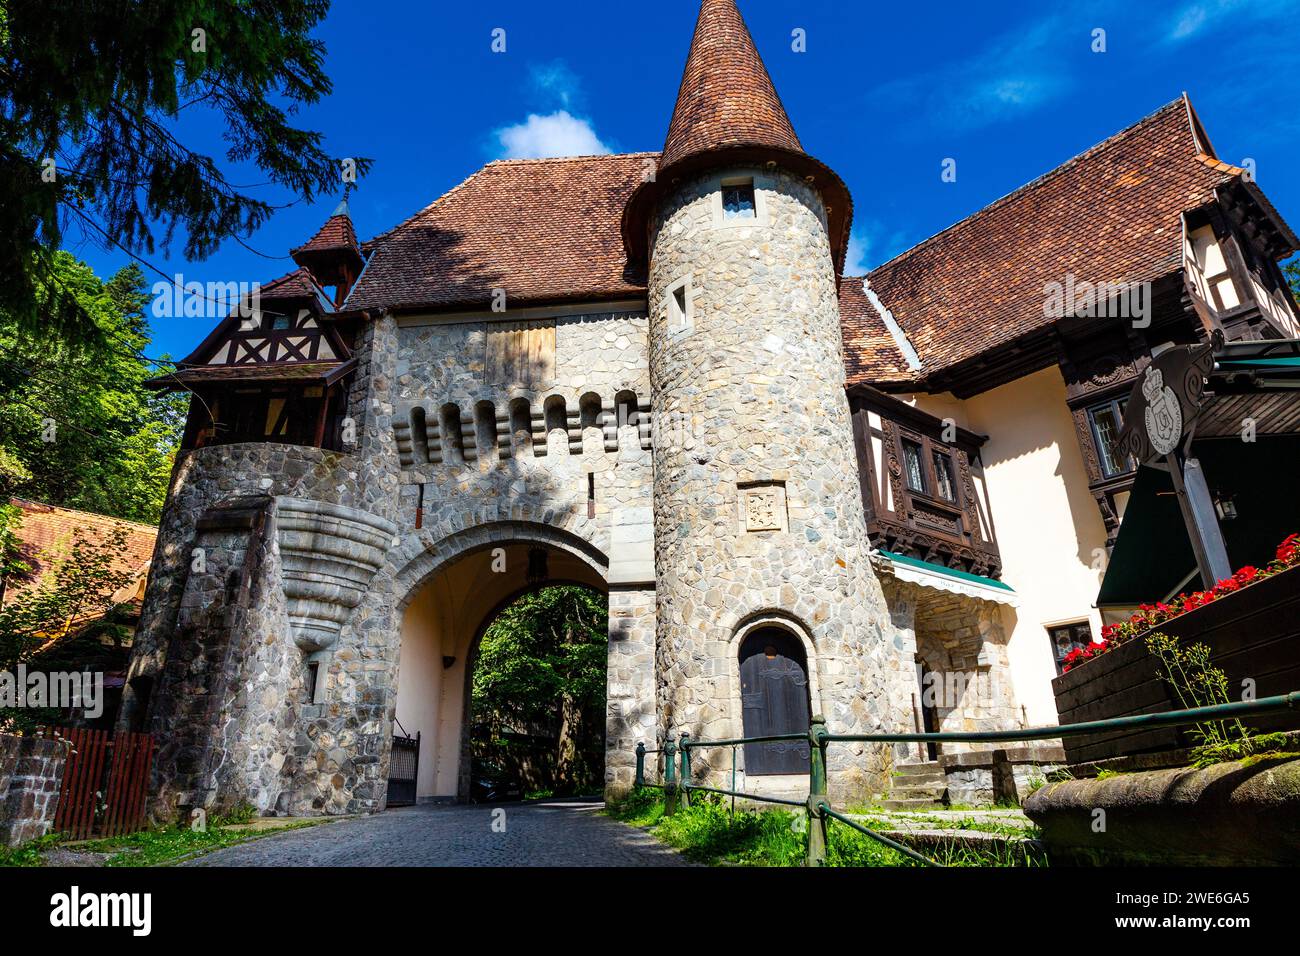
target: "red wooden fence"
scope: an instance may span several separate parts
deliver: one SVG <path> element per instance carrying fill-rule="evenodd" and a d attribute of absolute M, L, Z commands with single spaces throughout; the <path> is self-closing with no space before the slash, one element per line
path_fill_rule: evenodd
<path fill-rule="evenodd" d="M 54 830 L 67 833 L 71 839 L 86 839 L 92 836 L 118 836 L 143 828 L 147 793 L 155 742 L 151 734 L 127 732 L 110 733 L 103 730 L 84 728 L 57 728 L 59 734 L 69 741 L 71 746 L 63 778 Z"/>

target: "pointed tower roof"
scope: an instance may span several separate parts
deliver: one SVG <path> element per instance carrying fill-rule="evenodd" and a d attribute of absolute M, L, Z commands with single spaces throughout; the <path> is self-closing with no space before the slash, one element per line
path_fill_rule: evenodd
<path fill-rule="evenodd" d="M 316 234 L 305 244 L 291 250 L 292 259 L 299 264 L 310 267 L 310 260 L 315 253 L 351 252 L 360 261 L 361 253 L 354 227 L 351 220 L 346 196 Z"/>
<path fill-rule="evenodd" d="M 843 181 L 827 166 L 805 153 L 734 0 L 703 0 L 662 154 L 652 179 L 642 183 L 623 211 L 622 233 L 631 268 L 644 268 L 648 254 L 650 217 L 658 200 L 675 184 L 702 170 L 730 165 L 769 165 L 799 175 L 820 191 L 828 218 L 828 232 L 836 273 L 842 270 L 852 216 L 851 199 Z"/>
<path fill-rule="evenodd" d="M 661 167 L 667 167 L 696 154 L 737 146 L 767 146 L 781 151 L 804 152 L 734 0 L 703 0 L 661 159 Z"/>

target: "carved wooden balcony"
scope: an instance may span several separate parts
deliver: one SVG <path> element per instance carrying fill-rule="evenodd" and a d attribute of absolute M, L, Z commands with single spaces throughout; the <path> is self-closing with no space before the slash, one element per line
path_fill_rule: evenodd
<path fill-rule="evenodd" d="M 979 453 L 985 437 L 935 417 L 886 394 L 865 386 L 855 386 L 849 393 L 868 532 L 873 547 L 982 576 L 998 578 L 1001 564 Z"/>

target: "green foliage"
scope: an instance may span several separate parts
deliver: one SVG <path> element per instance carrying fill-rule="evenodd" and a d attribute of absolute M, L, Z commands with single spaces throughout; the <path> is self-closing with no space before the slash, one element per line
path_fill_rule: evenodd
<path fill-rule="evenodd" d="M 141 831 L 130 835 L 83 843 L 76 849 L 89 853 L 110 853 L 103 865 L 110 867 L 138 867 L 171 865 L 212 851 L 289 830 L 331 822 L 323 819 L 294 821 L 281 827 L 262 830 L 255 830 L 214 822 L 204 830 L 195 831 L 184 825 Z"/>
<path fill-rule="evenodd" d="M 691 804 L 669 817 L 663 814 L 663 791 L 656 788 L 640 788 L 605 809 L 609 817 L 646 829 L 663 842 L 680 850 L 687 858 L 704 864 L 785 867 L 805 865 L 807 846 L 803 814 L 780 809 L 765 810 L 731 809 L 729 799 L 718 795 L 692 793 Z M 845 867 L 882 866 L 915 866 L 919 864 L 870 837 L 836 821 L 828 822 L 827 865 Z M 1006 842 L 992 841 L 986 846 L 945 842 L 936 852 L 938 862 L 946 866 L 1042 866 L 1046 860 L 1030 844 L 1014 839 Z M 862 824 L 871 829 L 888 829 L 888 822 L 869 819 Z M 1025 832 L 1008 828 L 998 834 L 1019 838 Z M 973 824 L 968 829 L 984 829 Z"/>
<path fill-rule="evenodd" d="M 131 4 L 112 0 L 6 0 L 0 10 L 0 204 L 5 224 L 0 240 L 0 305 L 27 330 L 45 329 L 58 339 L 85 341 L 104 339 L 75 294 L 52 278 L 54 252 L 61 245 L 63 220 L 70 219 L 95 241 L 115 243 L 135 254 L 155 250 L 154 223 L 163 226 L 163 247 L 169 247 L 177 230 L 184 237 L 183 256 L 192 261 L 208 257 L 227 237 L 252 234 L 276 208 L 228 181 L 213 159 L 185 146 L 185 131 L 200 122 L 224 130 L 227 160 L 244 167 L 240 180 L 264 179 L 307 201 L 340 185 L 340 166 L 323 150 L 320 133 L 300 130 L 290 120 L 294 112 L 332 90 L 324 69 L 324 47 L 311 33 L 328 12 L 329 0 L 153 0 Z M 358 159 L 357 173 L 364 173 L 370 163 Z M 57 175 L 50 177 L 48 159 L 57 163 Z M 250 167 L 262 173 L 247 178 Z"/>
<path fill-rule="evenodd" d="M 52 504 L 152 523 L 160 516 L 186 409 L 185 396 L 158 396 L 141 384 L 158 372 L 141 357 L 150 340 L 143 309 L 147 300 L 144 277 L 138 266 L 128 266 L 106 283 L 100 281 L 89 267 L 62 251 L 52 257 L 59 283 L 74 291 L 78 302 L 104 335 L 101 342 L 74 346 L 47 332 L 29 332 L 9 312 L 0 312 L 0 494 L 6 502 L 11 493 Z"/>
<path fill-rule="evenodd" d="M 1290 759 L 1300 754 L 1283 750 L 1288 746 L 1289 739 L 1286 733 L 1271 733 L 1267 734 L 1247 735 L 1223 743 L 1206 745 L 1196 748 L 1193 753 L 1193 766 L 1203 768 L 1219 763 L 1242 760 L 1247 767 L 1263 761 L 1277 759 Z"/>
<path fill-rule="evenodd" d="M 523 758 L 513 751 L 508 733 L 555 739 L 554 757 L 545 761 L 549 769 L 531 788 L 563 794 L 586 791 L 598 786 L 603 774 L 603 714 L 605 702 L 607 647 L 607 599 L 581 586 L 549 586 L 520 598 L 500 613 L 483 635 L 473 673 L 471 711 L 476 727 L 486 732 L 487 740 L 478 742 L 479 757 L 507 764 Z"/>
<path fill-rule="evenodd" d="M 75 853 L 86 855 L 88 861 L 93 853 L 107 867 L 140 867 L 172 865 L 209 852 L 289 830 L 331 823 L 329 818 L 303 819 L 264 829 L 252 829 L 226 817 L 214 821 L 204 830 L 193 830 L 183 824 L 144 830 L 127 835 L 81 842 L 75 845 Z M 0 848 L 0 867 L 45 866 L 44 853 L 62 846 L 64 834 L 54 833 L 11 849 Z"/>
<path fill-rule="evenodd" d="M 30 661 L 42 646 L 64 634 L 72 623 L 101 615 L 111 608 L 111 595 L 125 585 L 133 573 L 127 570 L 114 570 L 113 563 L 125 544 L 125 531 L 119 526 L 95 542 L 76 535 L 64 556 L 47 556 L 49 564 L 36 586 L 19 592 L 0 606 L 0 670 L 13 670 L 18 664 Z M 54 716 L 49 709 L 0 709 L 0 730 L 28 730 Z"/>
<path fill-rule="evenodd" d="M 247 824 L 258 815 L 257 809 L 251 804 L 244 802 L 235 806 L 225 813 L 214 818 L 213 825 L 218 826 L 238 825 Z"/>
<path fill-rule="evenodd" d="M 42 854 L 45 850 L 50 849 L 57 845 L 61 839 L 61 834 L 47 834 L 47 835 L 12 848 L 0 846 L 0 867 L 33 867 L 42 865 Z"/>
<path fill-rule="evenodd" d="M 1149 652 L 1159 660 L 1162 668 L 1156 672 L 1174 691 L 1183 710 L 1230 703 L 1226 673 L 1210 663 L 1210 647 L 1198 642 L 1184 649 L 1178 639 L 1158 631 L 1148 635 L 1146 641 Z M 1189 732 L 1202 742 L 1193 750 L 1193 758 L 1198 767 L 1204 761 L 1217 762 L 1213 755 L 1230 751 L 1252 736 L 1251 732 L 1237 719 L 1199 723 Z"/>
<path fill-rule="evenodd" d="M 1300 259 L 1296 259 L 1284 265 L 1283 269 L 1284 275 L 1290 286 L 1293 295 L 1298 302 L 1300 302 Z"/>

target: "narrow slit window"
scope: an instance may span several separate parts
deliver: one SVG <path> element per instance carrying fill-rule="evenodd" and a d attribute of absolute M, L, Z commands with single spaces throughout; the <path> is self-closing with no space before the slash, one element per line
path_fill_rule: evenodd
<path fill-rule="evenodd" d="M 756 217 L 755 195 L 753 181 L 724 185 L 722 189 L 723 209 L 724 219 L 751 219 Z"/>

